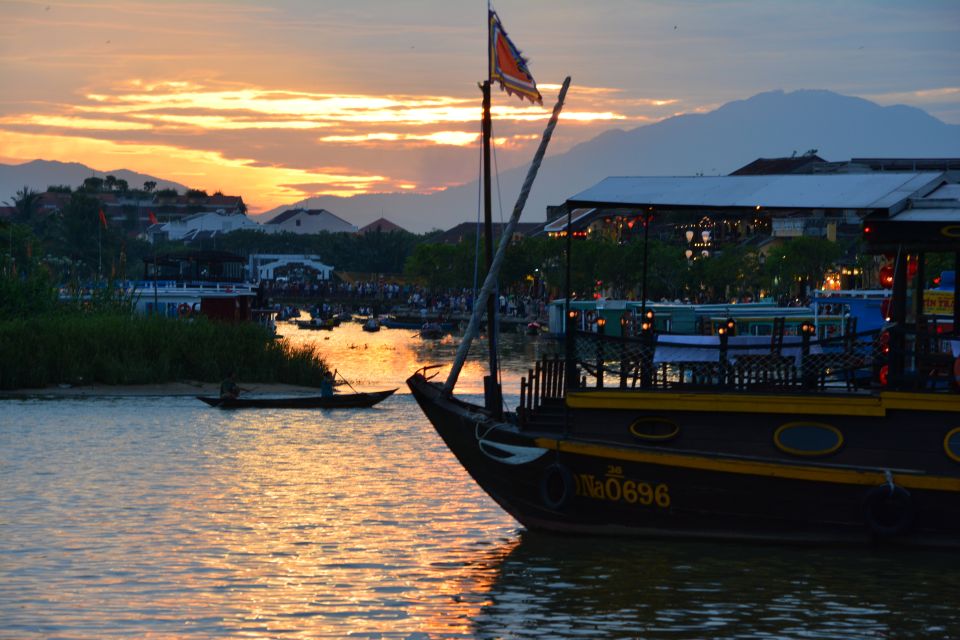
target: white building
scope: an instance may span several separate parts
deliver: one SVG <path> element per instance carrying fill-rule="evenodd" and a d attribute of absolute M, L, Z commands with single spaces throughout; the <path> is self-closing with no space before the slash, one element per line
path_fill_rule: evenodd
<path fill-rule="evenodd" d="M 264 227 L 243 214 L 230 214 L 219 212 L 211 212 L 199 213 L 177 220 L 153 225 L 147 229 L 147 235 L 152 243 L 156 237 L 163 237 L 169 240 L 191 241 L 200 238 L 226 234 L 234 231 L 243 230 L 264 231 Z"/>
<path fill-rule="evenodd" d="M 272 233 L 287 232 L 301 234 L 314 234 L 322 232 L 329 232 L 333 233 L 340 232 L 353 233 L 358 231 L 357 227 L 324 209 L 291 209 L 281 213 L 263 225 L 265 230 Z"/>
<path fill-rule="evenodd" d="M 320 280 L 330 280 L 334 267 L 323 263 L 318 255 L 292 254 L 251 254 L 248 259 L 248 272 L 255 281 L 268 280 L 275 280 L 278 268 L 282 272 L 292 269 L 308 270 L 314 273 Z"/>

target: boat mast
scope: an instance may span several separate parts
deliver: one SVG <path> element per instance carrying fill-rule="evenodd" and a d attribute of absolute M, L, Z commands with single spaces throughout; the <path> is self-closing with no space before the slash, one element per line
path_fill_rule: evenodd
<path fill-rule="evenodd" d="M 564 80 L 555 106 L 519 194 L 509 221 L 501 231 L 501 235 L 495 256 L 493 252 L 493 237 L 490 156 L 492 125 L 490 110 L 493 71 L 492 20 L 488 18 L 488 62 L 490 66 L 487 80 L 480 84 L 483 96 L 482 132 L 483 152 L 483 178 L 485 229 L 485 249 L 487 268 L 487 275 L 474 303 L 470 320 L 443 389 L 444 393 L 451 394 L 467 357 L 472 340 L 478 333 L 481 313 L 486 309 L 489 341 L 489 373 L 484 379 L 485 408 L 497 419 L 502 417 L 502 393 L 499 382 L 499 372 L 497 352 L 497 299 L 492 294 L 496 288 L 498 274 L 506 252 L 506 248 L 517 224 L 559 118 L 570 82 L 570 76 Z M 490 9 L 488 4 L 488 17 L 494 16 Z M 541 96 L 533 87 L 539 102 Z"/>
<path fill-rule="evenodd" d="M 492 297 L 500 267 L 503 262 L 509 241 L 513 234 L 543 159 L 554 130 L 558 122 L 570 81 L 569 75 L 563 82 L 553 111 L 519 194 L 510 218 L 502 232 L 496 253 L 476 300 L 472 314 L 444 387 L 444 393 L 451 393 L 467 356 L 471 342 L 477 333 L 482 312 L 481 307 Z M 497 407 L 498 415 L 503 405 Z"/>
<path fill-rule="evenodd" d="M 492 129 L 491 106 L 491 82 L 489 77 L 481 85 L 483 97 L 482 104 L 483 182 L 485 256 L 487 273 L 490 273 L 493 262 L 493 231 L 491 194 L 492 190 L 491 173 L 491 141 Z M 486 307 L 487 321 L 489 374 L 484 377 L 485 407 L 499 417 L 502 407 L 502 392 L 499 382 L 499 372 L 497 350 L 497 297 L 492 295 L 487 298 Z M 490 60 L 490 22 L 488 19 L 488 46 L 487 59 Z"/>

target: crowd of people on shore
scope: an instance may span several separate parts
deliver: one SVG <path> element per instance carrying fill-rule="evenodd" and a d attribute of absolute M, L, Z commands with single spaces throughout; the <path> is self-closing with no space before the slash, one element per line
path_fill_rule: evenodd
<path fill-rule="evenodd" d="M 383 313 L 385 307 L 393 308 L 403 306 L 419 312 L 424 310 L 430 315 L 444 316 L 469 314 L 473 311 L 474 291 L 469 288 L 434 291 L 418 285 L 368 281 L 355 283 L 323 281 L 310 283 L 289 281 L 266 283 L 266 294 L 274 299 L 303 299 L 321 304 L 326 300 L 349 304 L 357 309 L 371 310 L 378 307 Z M 522 293 L 504 292 L 497 297 L 499 313 L 503 316 L 525 318 L 544 317 L 547 300 Z"/>
<path fill-rule="evenodd" d="M 332 298 L 397 300 L 407 295 L 411 289 L 416 288 L 411 285 L 382 281 L 372 281 L 350 282 L 324 280 L 311 282 L 292 280 L 263 281 L 269 295 L 290 298 Z"/>

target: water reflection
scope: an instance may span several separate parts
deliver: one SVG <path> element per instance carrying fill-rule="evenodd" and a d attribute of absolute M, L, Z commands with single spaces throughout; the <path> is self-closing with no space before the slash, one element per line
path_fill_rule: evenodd
<path fill-rule="evenodd" d="M 948 637 L 959 629 L 957 560 L 950 554 L 879 553 L 563 538 L 518 533 L 518 525 L 480 491 L 436 435 L 409 394 L 395 396 L 371 409 L 220 411 L 187 397 L 3 401 L 0 405 L 0 638 L 156 638 L 531 637 Z M 423 342 L 405 332 L 366 333 L 344 325 L 333 332 L 304 332 L 292 339 L 316 341 L 339 370 L 376 388 L 398 386 L 420 364 L 449 361 L 456 341 Z M 506 391 L 534 357 L 553 343 L 505 335 Z M 463 376 L 467 400 L 478 401 L 484 357 Z"/>
<path fill-rule="evenodd" d="M 478 490 L 426 424 L 411 396 L 404 395 L 367 410 L 323 411 L 213 411 L 192 398 L 129 398 L 105 400 L 13 401 L 5 403 L 0 421 L 0 517 L 0 638 L 217 637 L 326 637 L 411 635 L 471 637 L 472 623 L 495 576 L 491 571 L 474 571 L 477 554 L 514 537 L 518 526 Z"/>
<path fill-rule="evenodd" d="M 523 532 L 517 542 L 505 546 L 506 555 L 491 554 L 489 567 L 498 574 L 482 610 L 475 619 L 475 633 L 481 637 L 620 637 L 683 638 L 716 637 L 734 638 L 791 637 L 829 638 L 954 637 L 960 627 L 960 612 L 956 607 L 960 591 L 953 558 L 940 553 L 770 547 L 659 541 L 639 541 L 555 537 Z"/>
<path fill-rule="evenodd" d="M 332 331 L 301 330 L 294 323 L 282 322 L 278 325 L 278 333 L 294 344 L 316 346 L 331 366 L 338 369 L 355 387 L 368 389 L 399 386 L 401 394 L 406 392 L 405 379 L 422 366 L 438 364 L 445 366 L 440 370 L 441 379 L 446 376 L 462 335 L 447 335 L 441 340 L 422 340 L 414 329 L 386 329 L 373 333 L 362 331 L 362 325 L 347 321 Z M 519 379 L 541 355 L 557 353 L 558 342 L 545 336 L 527 336 L 519 331 L 502 333 L 499 343 L 504 394 L 519 394 Z M 481 336 L 472 343 L 469 358 L 457 383 L 458 393 L 483 393 L 482 377 L 486 374 L 488 344 L 485 336 Z"/>

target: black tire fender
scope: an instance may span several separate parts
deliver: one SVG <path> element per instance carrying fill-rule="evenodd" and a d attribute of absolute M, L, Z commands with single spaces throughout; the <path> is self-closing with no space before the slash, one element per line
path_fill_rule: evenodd
<path fill-rule="evenodd" d="M 916 509 L 910 492 L 906 489 L 895 485 L 885 484 L 871 488 L 866 494 L 864 501 L 864 513 L 866 521 L 872 533 L 879 537 L 885 538 L 897 536 L 907 531 L 914 522 Z"/>
<path fill-rule="evenodd" d="M 576 491 L 575 479 L 571 471 L 564 464 L 554 463 L 545 468 L 541 477 L 540 486 L 540 492 L 543 505 L 552 510 L 561 510 L 566 507 Z"/>

